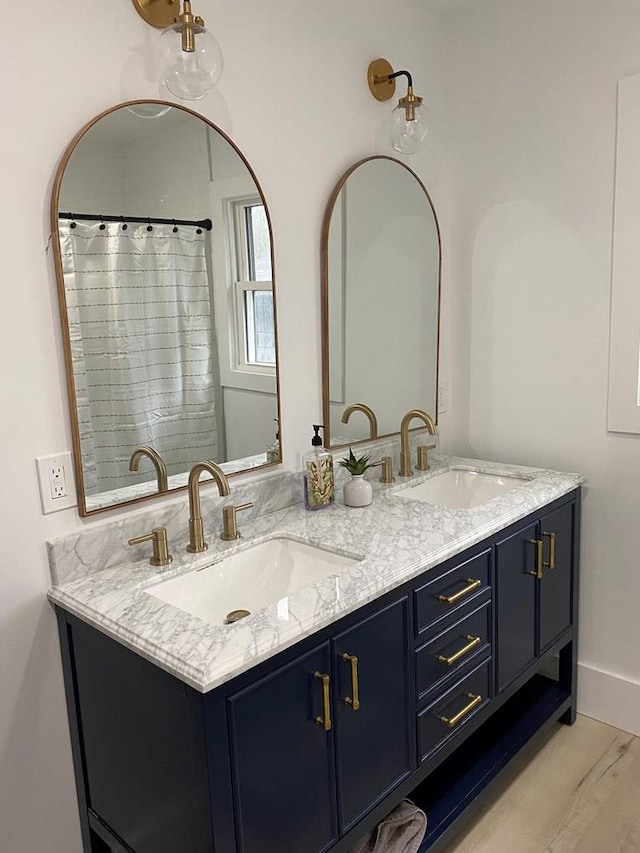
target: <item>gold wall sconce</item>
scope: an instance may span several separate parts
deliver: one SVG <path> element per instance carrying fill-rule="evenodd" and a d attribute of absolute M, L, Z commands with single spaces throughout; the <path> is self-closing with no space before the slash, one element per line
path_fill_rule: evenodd
<path fill-rule="evenodd" d="M 200 100 L 215 86 L 221 75 L 223 67 L 223 57 L 219 44 L 207 28 L 202 17 L 193 14 L 190 0 L 183 0 L 181 11 L 180 0 L 132 0 L 135 9 L 145 21 L 156 28 L 164 28 L 157 43 L 160 68 L 160 82 L 174 95 L 183 100 Z"/>
<path fill-rule="evenodd" d="M 429 132 L 429 122 L 428 113 L 422 102 L 422 98 L 414 94 L 412 75 L 406 70 L 394 71 L 390 63 L 385 58 L 378 58 L 370 63 L 367 73 L 368 84 L 372 95 L 379 101 L 386 101 L 394 96 L 396 88 L 396 78 L 404 75 L 407 79 L 407 94 L 400 98 L 390 117 L 389 137 L 392 147 L 401 154 L 415 154 Z"/>

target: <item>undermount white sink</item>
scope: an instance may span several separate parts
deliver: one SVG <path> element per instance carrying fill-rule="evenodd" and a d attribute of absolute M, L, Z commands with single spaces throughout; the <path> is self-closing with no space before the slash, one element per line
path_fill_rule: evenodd
<path fill-rule="evenodd" d="M 513 477 L 463 469 L 449 469 L 443 473 L 421 483 L 395 491 L 394 495 L 431 504 L 454 508 L 471 508 L 481 505 L 529 481 L 525 478 Z"/>
<path fill-rule="evenodd" d="M 241 550 L 200 569 L 166 580 L 145 588 L 146 593 L 204 620 L 218 624 L 228 621 L 234 621 L 273 604 L 278 604 L 278 610 L 288 614 L 287 597 L 292 593 L 324 578 L 339 574 L 346 568 L 360 561 L 363 557 L 351 557 L 285 536 L 279 536 Z"/>

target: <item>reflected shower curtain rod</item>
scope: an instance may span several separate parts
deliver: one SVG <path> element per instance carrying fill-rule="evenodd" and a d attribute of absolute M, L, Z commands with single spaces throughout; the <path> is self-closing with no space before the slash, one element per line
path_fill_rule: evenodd
<path fill-rule="evenodd" d="M 110 222 L 133 222 L 151 225 L 152 224 L 182 225 L 199 227 L 208 230 L 212 230 L 212 223 L 211 219 L 197 220 L 191 220 L 158 218 L 150 217 L 84 214 L 78 214 L 59 212 L 58 219 L 85 221 Z"/>

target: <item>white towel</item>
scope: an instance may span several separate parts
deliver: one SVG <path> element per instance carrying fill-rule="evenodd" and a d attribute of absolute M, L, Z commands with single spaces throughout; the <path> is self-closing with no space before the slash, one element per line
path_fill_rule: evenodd
<path fill-rule="evenodd" d="M 425 813 L 409 800 L 404 800 L 367 836 L 360 840 L 350 853 L 417 853 L 426 833 L 427 821 Z"/>

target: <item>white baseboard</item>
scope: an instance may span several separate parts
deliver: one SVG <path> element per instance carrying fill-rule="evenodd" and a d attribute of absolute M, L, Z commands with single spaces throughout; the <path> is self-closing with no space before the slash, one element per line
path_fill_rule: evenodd
<path fill-rule="evenodd" d="M 584 664 L 578 664 L 578 713 L 585 715 L 640 737 L 640 683 L 628 680 L 618 675 L 606 672 Z"/>

